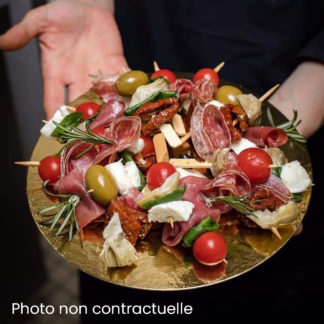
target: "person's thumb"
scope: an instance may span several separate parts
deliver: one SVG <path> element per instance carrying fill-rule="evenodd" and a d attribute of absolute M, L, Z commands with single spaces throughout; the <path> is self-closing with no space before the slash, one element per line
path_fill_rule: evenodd
<path fill-rule="evenodd" d="M 10 50 L 15 50 L 20 48 L 26 45 L 30 40 L 36 36 L 41 32 L 41 28 L 43 25 L 44 9 L 44 5 L 28 12 L 25 16 L 21 22 L 15 25 L 5 33 L 2 35 L 0 35 L 0 49 L 9 51 Z"/>

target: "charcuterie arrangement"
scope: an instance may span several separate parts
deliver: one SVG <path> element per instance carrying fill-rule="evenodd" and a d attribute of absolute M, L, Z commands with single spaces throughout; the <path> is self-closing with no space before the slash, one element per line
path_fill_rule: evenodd
<path fill-rule="evenodd" d="M 142 71 L 133 70 L 114 76 L 99 75 L 93 81 L 92 91 L 100 97 L 102 104 L 88 101 L 74 107 L 62 105 L 40 131 L 42 135 L 58 141 L 63 145 L 59 151 L 38 161 L 31 161 L 28 165 L 37 166 L 45 194 L 55 203 L 40 209 L 41 225 L 49 227 L 53 235 L 65 237 L 70 241 L 77 235 L 82 242 L 102 242 L 100 257 L 107 269 L 135 265 L 141 257 L 140 251 L 151 233 L 155 233 L 167 251 L 176 255 L 180 251 L 192 255 L 196 263 L 210 267 L 226 265 L 227 246 L 226 237 L 240 235 L 240 232 L 269 231 L 280 240 L 280 228 L 296 222 L 298 201 L 311 184 L 311 178 L 298 160 L 288 161 L 282 147 L 291 141 L 306 142 L 296 129 L 298 125 L 296 110 L 293 120 L 276 126 L 269 109 L 267 126 L 263 126 L 261 106 L 263 101 L 269 94 L 258 98 L 231 85 L 221 85 L 217 70 L 206 68 L 199 70 L 192 79 L 178 78 L 171 70 L 161 69 L 156 65 L 156 71 L 150 76 Z"/>

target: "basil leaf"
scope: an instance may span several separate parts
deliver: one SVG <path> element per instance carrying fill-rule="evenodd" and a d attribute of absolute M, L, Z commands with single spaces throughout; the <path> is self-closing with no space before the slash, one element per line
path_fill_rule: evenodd
<path fill-rule="evenodd" d="M 219 224 L 214 220 L 210 217 L 207 217 L 197 225 L 190 229 L 190 231 L 186 233 L 184 237 L 183 238 L 183 246 L 186 248 L 190 248 L 193 244 L 194 242 L 202 233 L 207 232 L 212 232 L 216 231 L 219 227 Z"/>
<path fill-rule="evenodd" d="M 74 127 L 80 124 L 82 120 L 82 116 L 83 116 L 81 112 L 75 112 L 66 116 L 65 118 L 58 124 L 67 129 L 70 130 Z M 52 137 L 59 137 L 61 133 L 61 129 L 58 127 L 57 126 L 51 134 Z"/>
<path fill-rule="evenodd" d="M 293 195 L 292 200 L 296 202 L 301 202 L 302 200 L 302 193 L 294 193 L 293 192 L 292 197 Z"/>
<path fill-rule="evenodd" d="M 272 174 L 273 174 L 279 178 L 280 178 L 282 167 L 274 167 L 276 168 L 272 168 Z"/>

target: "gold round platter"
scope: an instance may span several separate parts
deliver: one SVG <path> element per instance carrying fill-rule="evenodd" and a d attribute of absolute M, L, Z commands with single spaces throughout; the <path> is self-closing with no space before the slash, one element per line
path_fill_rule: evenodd
<path fill-rule="evenodd" d="M 282 238 L 281 240 L 268 230 L 261 230 L 254 232 L 239 233 L 235 236 L 225 235 L 228 247 L 227 262 L 214 269 L 212 280 L 208 273 L 198 279 L 194 271 L 195 264 L 191 263 L 192 259 L 182 255 L 178 250 L 173 250 L 172 253 L 162 246 L 160 234 L 154 232 L 146 238 L 139 252 L 139 259 L 135 265 L 128 267 L 107 269 L 104 263 L 99 257 L 103 243 L 82 242 L 77 232 L 70 243 L 65 237 L 55 237 L 48 227 L 39 224 L 43 219 L 38 214 L 39 210 L 52 204 L 41 189 L 42 183 L 38 175 L 37 168 L 29 168 L 27 178 L 27 194 L 31 213 L 40 231 L 49 243 L 60 255 L 86 273 L 102 280 L 118 285 L 147 290 L 176 290 L 197 288 L 220 283 L 234 278 L 256 267 L 274 255 L 293 235 L 305 215 L 311 196 L 311 188 L 302 194 L 302 200 L 298 205 L 298 219 L 292 224 L 278 229 Z M 290 141 L 282 148 L 289 161 L 298 160 L 306 169 L 312 179 L 312 170 L 310 158 L 306 147 L 295 142 Z M 56 141 L 41 136 L 35 146 L 31 160 L 38 161 L 48 155 L 55 154 L 61 146 Z M 265 102 L 262 104 L 263 114 L 263 125 L 267 124 L 267 118 L 265 114 L 266 108 L 270 106 L 276 125 L 286 120 L 281 113 L 269 103 Z M 102 103 L 96 94 L 89 91 L 70 104 L 75 107 L 82 102 L 91 100 Z M 191 74 L 181 73 L 180 77 L 191 77 Z M 252 92 L 239 85 L 244 93 Z M 223 80 L 221 84 L 233 84 Z M 204 266 L 200 271 L 205 271 Z"/>

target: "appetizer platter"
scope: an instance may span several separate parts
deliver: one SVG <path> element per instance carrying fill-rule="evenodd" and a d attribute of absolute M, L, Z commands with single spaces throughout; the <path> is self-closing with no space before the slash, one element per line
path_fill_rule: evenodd
<path fill-rule="evenodd" d="M 61 106 L 50 120 L 45 122 L 30 161 L 16 163 L 28 166 L 27 191 L 31 212 L 39 229 L 48 241 L 64 258 L 89 274 L 108 282 L 135 288 L 161 290 L 187 289 L 223 282 L 249 271 L 269 258 L 291 238 L 305 215 L 310 198 L 312 181 L 311 166 L 304 139 L 296 130 L 299 123 L 296 110 L 292 121 L 288 121 L 266 100 L 276 89 L 278 85 L 259 97 L 242 87 L 220 79 L 218 74 L 224 63 L 214 69 L 204 68 L 195 73 L 177 73 L 161 68 L 154 61 L 154 74 L 133 70 L 114 76 L 96 75 L 91 89 L 68 106 Z"/>

